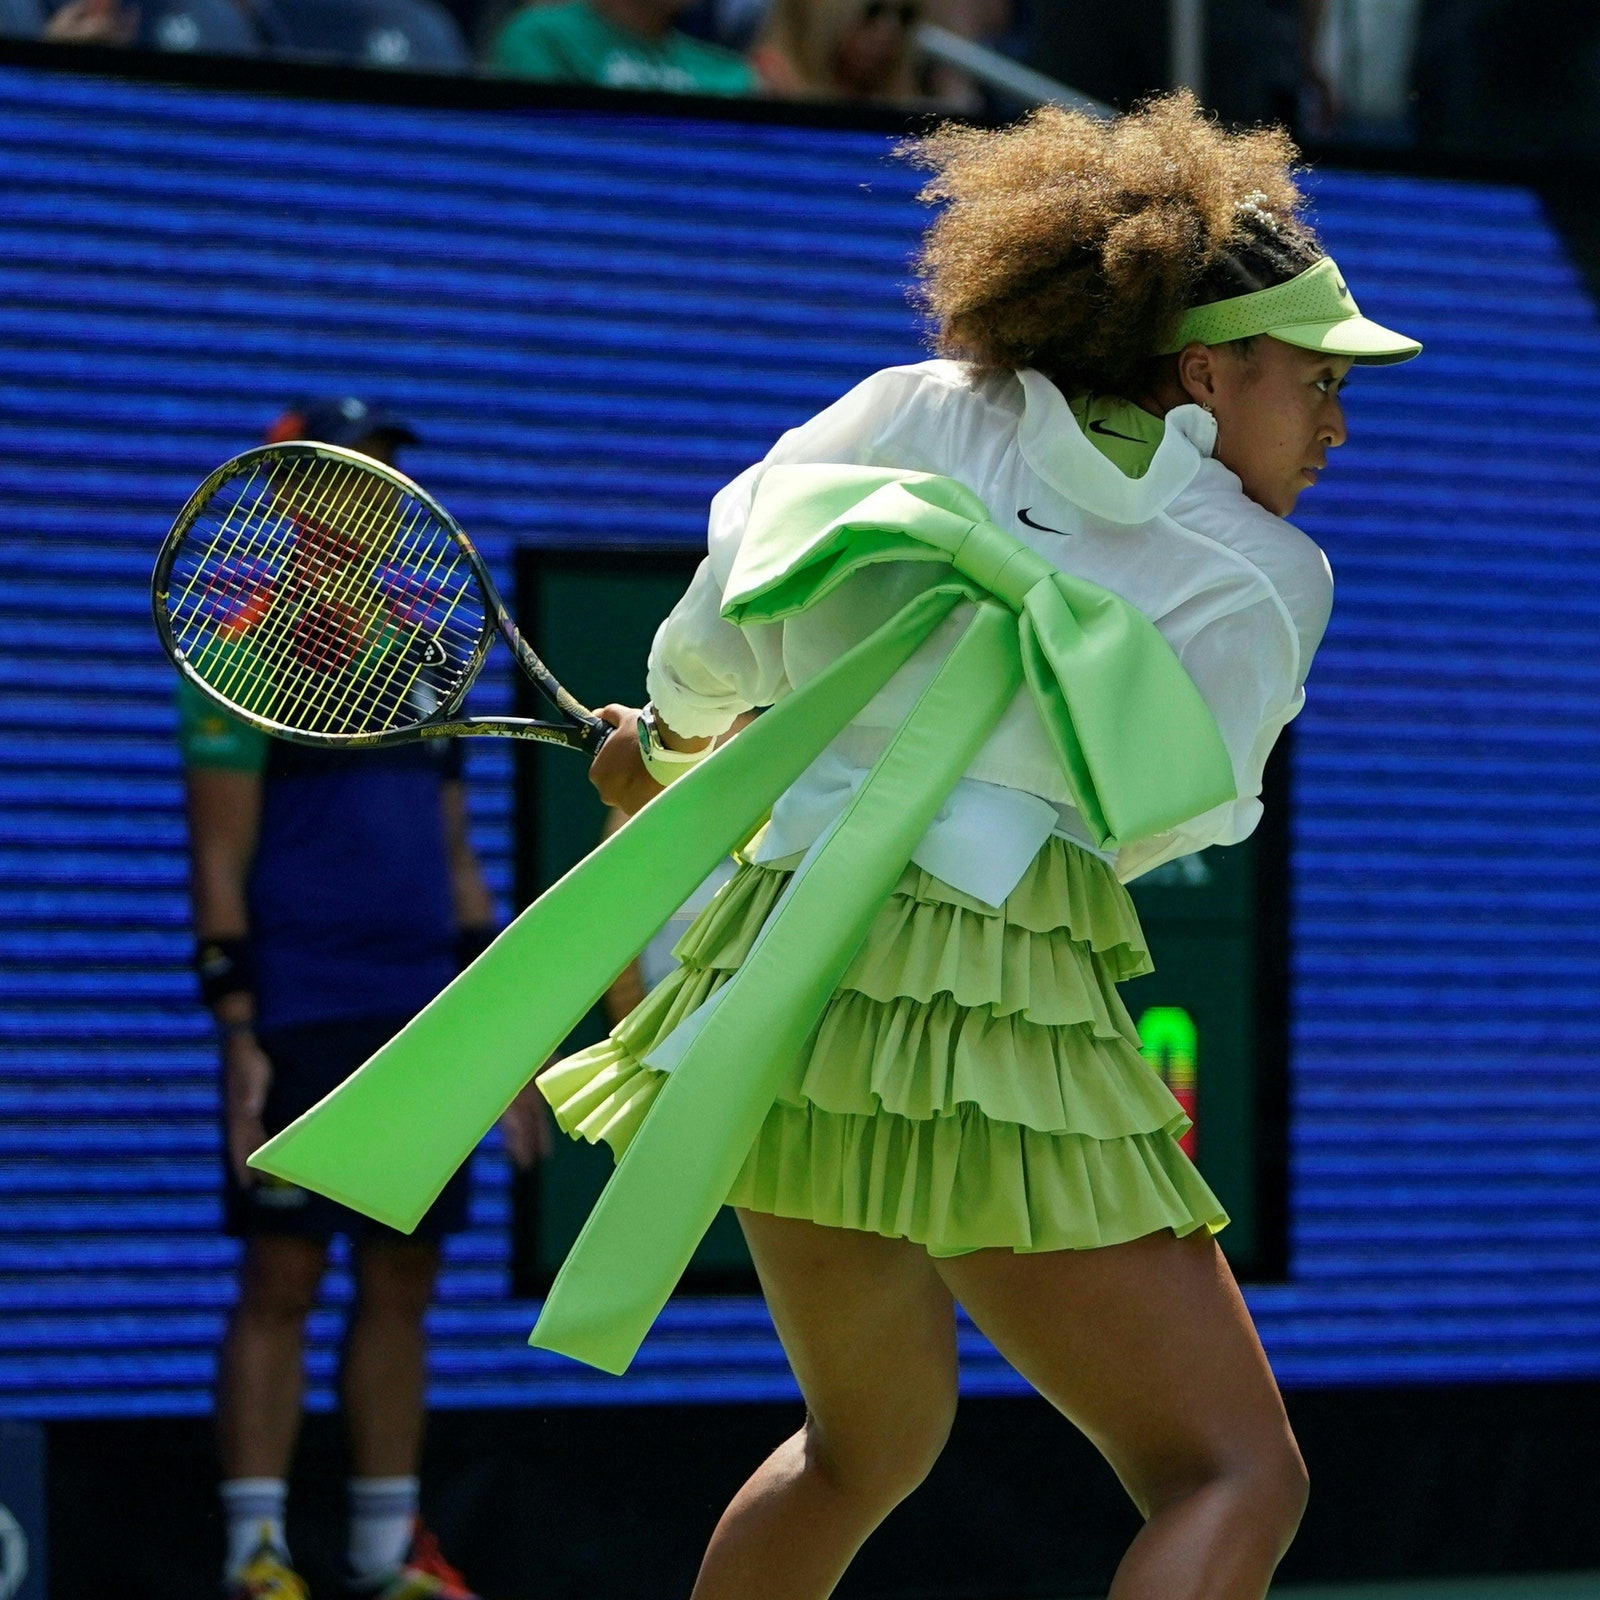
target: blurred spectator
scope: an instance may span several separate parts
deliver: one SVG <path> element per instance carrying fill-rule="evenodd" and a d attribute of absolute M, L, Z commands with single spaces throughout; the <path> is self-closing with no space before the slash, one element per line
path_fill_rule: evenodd
<path fill-rule="evenodd" d="M 1226 120 L 1236 124 L 1279 122 L 1314 136 L 1324 136 L 1339 112 L 1332 87 L 1317 63 L 1314 50 L 1327 0 L 1225 0 L 1207 7 L 1205 100 Z"/>
<path fill-rule="evenodd" d="M 139 13 L 136 7 L 123 4 L 121 0 L 69 0 L 48 18 L 43 35 L 49 41 L 125 46 L 133 42 L 139 28 Z"/>
<path fill-rule="evenodd" d="M 733 52 L 694 38 L 674 26 L 674 19 L 687 8 L 688 0 L 567 0 L 563 3 L 528 6 L 510 18 L 491 46 L 488 64 L 500 72 L 522 78 L 624 89 L 731 96 L 746 95 L 754 91 L 755 79 L 748 65 Z"/>
<path fill-rule="evenodd" d="M 750 58 L 768 93 L 787 99 L 822 99 L 902 104 L 923 99 L 915 31 L 925 16 L 924 0 L 774 0 L 767 22 Z"/>
<path fill-rule="evenodd" d="M 1329 0 L 1314 43 L 1315 64 L 1321 79 L 1331 90 L 1326 102 L 1330 123 L 1336 112 L 1340 136 L 1402 143 L 1410 134 L 1413 68 L 1422 0 Z"/>
<path fill-rule="evenodd" d="M 1120 0 L 1110 7 L 1098 0 L 1058 0 L 1037 8 L 1032 66 L 1078 91 L 1124 110 L 1142 97 L 1169 85 L 1168 0 Z"/>
<path fill-rule="evenodd" d="M 453 15 L 435 0 L 253 0 L 253 11 L 269 46 L 277 53 L 291 57 L 378 68 L 450 73 L 471 70 L 472 56 Z"/>
<path fill-rule="evenodd" d="M 926 0 L 926 22 L 1005 54 L 1023 42 L 1013 34 L 1014 9 L 1009 0 Z M 1027 109 L 1027 105 L 997 98 L 964 72 L 948 63 L 933 61 L 924 69 L 922 83 L 925 97 L 945 109 L 968 115 L 989 115 L 1003 120 Z"/>
<path fill-rule="evenodd" d="M 487 8 L 485 0 L 439 0 L 439 4 L 451 14 L 465 39 L 477 40 L 483 16 Z"/>
<path fill-rule="evenodd" d="M 246 1164 L 250 1154 L 360 1066 L 494 937 L 494 907 L 468 836 L 459 747 L 442 739 L 375 751 L 322 750 L 274 740 L 232 718 L 185 683 L 178 699 L 189 818 L 197 966 L 202 996 L 216 1020 L 223 1081 L 225 1226 L 244 1242 L 239 1293 L 220 1352 L 217 1403 L 229 1600 L 307 1600 L 284 1540 L 286 1480 L 300 1420 L 304 1329 L 336 1234 L 349 1237 L 356 1298 L 341 1357 L 341 1395 L 351 1443 L 349 1593 L 373 1600 L 472 1600 L 416 1518 L 426 1355 L 424 1317 L 440 1267 L 442 1237 L 468 1226 L 468 1177 L 463 1168 L 408 1237 Z M 387 460 L 414 435 L 404 421 L 348 397 L 285 414 L 268 439 L 314 438 Z M 503 1124 L 507 1149 L 524 1166 L 537 1157 L 547 1124 L 525 1094 Z"/>
<path fill-rule="evenodd" d="M 677 18 L 677 25 L 695 37 L 718 44 L 744 55 L 751 48 L 763 25 L 770 7 L 770 0 L 693 0 Z"/>
<path fill-rule="evenodd" d="M 44 28 L 44 13 L 37 0 L 0 0 L 0 38 L 35 39 L 42 36 Z"/>
<path fill-rule="evenodd" d="M 1205 6 L 1205 101 L 1228 121 L 1244 125 L 1273 120 L 1300 127 L 1304 105 L 1316 122 L 1325 123 L 1333 113 L 1332 93 L 1315 61 L 1313 50 L 1326 0 L 1212 0 Z M 1035 9 L 1035 48 L 1033 66 L 1071 87 L 1124 110 L 1152 92 L 1173 86 L 1169 0 L 1121 0 L 1113 7 L 1096 0 L 1054 0 Z"/>

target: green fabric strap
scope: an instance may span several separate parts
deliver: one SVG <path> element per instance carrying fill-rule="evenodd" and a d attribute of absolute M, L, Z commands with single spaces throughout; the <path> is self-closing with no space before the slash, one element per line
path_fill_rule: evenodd
<path fill-rule="evenodd" d="M 861 467 L 771 468 L 763 477 L 726 592 L 724 614 L 737 623 L 773 622 L 807 609 L 866 565 L 887 561 L 938 563 L 930 585 L 866 639 L 663 794 L 528 909 L 491 949 L 343 1086 L 257 1153 L 251 1163 L 403 1228 L 412 1227 L 493 1120 L 637 950 L 961 599 L 980 601 L 974 618 L 838 822 L 797 872 L 751 956 L 710 1005 L 682 1025 L 695 1033 L 559 1273 L 532 1341 L 612 1371 L 624 1370 L 732 1183 L 786 1072 L 913 849 L 1023 680 L 1030 686 L 1076 803 L 1098 840 L 1110 845 L 1163 830 L 1234 797 L 1232 767 L 1210 712 L 1159 632 L 1131 606 L 1098 586 L 1062 573 L 993 524 L 972 491 L 947 478 Z"/>
<path fill-rule="evenodd" d="M 816 854 L 796 873 L 784 902 L 671 1073 L 559 1272 L 530 1341 L 615 1373 L 625 1371 L 730 1189 L 788 1070 L 926 828 L 1022 682 L 1014 619 L 1005 609 L 985 603 Z"/>
<path fill-rule="evenodd" d="M 750 836 L 773 802 L 917 648 L 962 595 L 931 590 L 663 793 L 521 913 L 482 954 L 348 1080 L 253 1154 L 250 1166 L 323 1194 L 402 1231 L 411 1231 L 489 1128 L 620 973 L 725 856 Z"/>

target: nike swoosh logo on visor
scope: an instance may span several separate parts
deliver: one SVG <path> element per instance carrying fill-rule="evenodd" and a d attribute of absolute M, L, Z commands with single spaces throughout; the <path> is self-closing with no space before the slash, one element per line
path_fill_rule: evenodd
<path fill-rule="evenodd" d="M 1065 537 L 1069 536 L 1062 530 L 1056 529 L 1037 522 L 1030 515 L 1031 507 L 1019 509 L 1018 516 L 1019 520 L 1031 528 Z"/>
<path fill-rule="evenodd" d="M 1089 424 L 1089 430 L 1094 433 L 1124 441 L 1138 444 L 1144 442 L 1136 437 L 1123 434 L 1111 429 L 1101 419 L 1094 419 Z"/>

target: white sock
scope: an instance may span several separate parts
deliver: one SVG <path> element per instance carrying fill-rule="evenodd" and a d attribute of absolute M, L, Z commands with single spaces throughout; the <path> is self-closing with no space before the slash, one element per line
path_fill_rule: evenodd
<path fill-rule="evenodd" d="M 287 1486 L 284 1479 L 263 1477 L 226 1480 L 220 1486 L 226 1533 L 225 1580 L 231 1581 L 242 1571 L 261 1544 L 267 1543 L 280 1552 L 287 1564 L 288 1554 L 284 1533 L 284 1520 Z"/>
<path fill-rule="evenodd" d="M 354 1478 L 349 1481 L 350 1532 L 349 1541 L 349 1564 L 351 1579 L 358 1585 L 372 1583 L 387 1576 L 400 1566 L 409 1548 L 418 1505 L 419 1481 L 415 1476 L 378 1478 Z"/>

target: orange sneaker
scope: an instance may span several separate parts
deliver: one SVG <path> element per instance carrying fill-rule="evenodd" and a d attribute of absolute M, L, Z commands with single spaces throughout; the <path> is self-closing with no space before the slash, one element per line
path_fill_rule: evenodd
<path fill-rule="evenodd" d="M 350 1588 L 350 1596 L 365 1600 L 479 1600 L 460 1573 L 443 1555 L 433 1532 L 419 1518 L 414 1522 L 411 1545 L 399 1568 L 375 1587 Z M 259 1600 L 293 1600 L 290 1596 L 261 1596 Z M 258 1600 L 251 1595 L 243 1600 Z"/>

